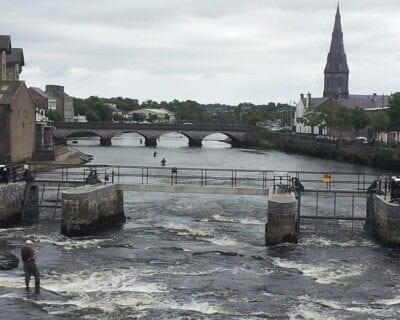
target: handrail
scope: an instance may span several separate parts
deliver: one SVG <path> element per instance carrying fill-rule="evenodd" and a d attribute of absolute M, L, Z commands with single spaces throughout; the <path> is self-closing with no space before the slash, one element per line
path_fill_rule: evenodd
<path fill-rule="evenodd" d="M 249 169 L 213 168 L 171 167 L 144 166 L 134 165 L 112 165 L 108 164 L 104 165 L 100 164 L 94 165 L 87 164 L 80 166 L 72 165 L 46 166 L 52 170 L 42 171 L 38 170 L 35 174 L 41 179 L 51 179 L 64 181 L 73 180 L 85 180 L 90 171 L 96 171 L 98 177 L 104 184 L 116 182 L 130 182 L 135 181 L 142 184 L 167 183 L 170 184 L 188 184 L 205 186 L 208 185 L 230 185 L 232 188 L 237 187 L 260 187 L 265 189 L 273 187 L 274 180 L 278 176 L 286 176 L 289 180 L 294 177 L 303 183 L 306 189 L 317 189 L 321 186 L 327 187 L 322 178 L 326 172 L 318 171 L 253 170 Z M 331 180 L 329 184 L 329 190 L 333 189 L 340 190 L 339 185 L 342 189 L 355 190 L 366 190 L 372 181 L 376 181 L 377 173 L 373 172 L 330 172 Z"/>

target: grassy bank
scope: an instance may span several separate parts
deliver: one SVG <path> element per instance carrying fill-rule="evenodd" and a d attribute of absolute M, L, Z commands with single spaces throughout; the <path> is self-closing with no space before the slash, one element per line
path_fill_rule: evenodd
<path fill-rule="evenodd" d="M 382 169 L 395 171 L 400 170 L 400 165 L 399 150 L 395 149 L 383 149 L 378 146 L 374 147 L 367 146 L 347 145 L 331 143 L 324 141 L 316 140 L 311 137 L 300 136 L 298 135 L 272 132 L 264 131 L 258 145 L 264 149 L 271 149 L 300 154 L 326 159 L 330 159 L 369 166 Z"/>

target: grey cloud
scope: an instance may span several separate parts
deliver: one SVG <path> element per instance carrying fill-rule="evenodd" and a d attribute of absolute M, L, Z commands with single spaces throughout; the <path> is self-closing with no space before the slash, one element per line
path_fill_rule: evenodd
<path fill-rule="evenodd" d="M 132 1 L 115 0 L 111 2 L 104 0 L 19 0 L 18 5 L 4 0 L 1 8 L 9 14 L 3 16 L 0 22 L 0 28 L 4 34 L 11 34 L 14 47 L 23 47 L 27 65 L 22 75 L 30 85 L 43 85 L 47 82 L 57 82 L 65 85 L 68 93 L 80 96 L 93 94 L 104 95 L 117 95 L 164 100 L 186 97 L 204 102 L 238 103 L 243 100 L 258 102 L 273 100 L 286 101 L 297 98 L 300 92 L 311 91 L 315 96 L 322 93 L 323 70 L 328 51 L 336 7 L 336 0 L 319 1 L 311 0 L 254 0 L 250 1 L 236 0 L 138 0 Z M 350 66 L 350 90 L 395 91 L 395 80 L 399 70 L 398 63 L 400 24 L 397 18 L 400 8 L 399 1 L 384 0 L 380 1 L 361 0 L 357 1 L 342 1 L 341 7 L 345 46 Z M 383 61 L 387 63 L 383 66 L 378 65 Z"/>

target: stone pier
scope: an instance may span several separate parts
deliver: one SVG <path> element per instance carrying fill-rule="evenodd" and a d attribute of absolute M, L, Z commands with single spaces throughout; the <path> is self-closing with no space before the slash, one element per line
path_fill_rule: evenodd
<path fill-rule="evenodd" d="M 296 221 L 297 205 L 297 200 L 293 194 L 270 194 L 268 201 L 268 221 L 265 227 L 265 245 L 276 245 L 285 242 L 290 242 L 297 243 Z"/>
<path fill-rule="evenodd" d="M 157 146 L 157 138 L 150 138 L 146 137 L 145 140 L 145 146 L 150 146 L 154 147 Z"/>
<path fill-rule="evenodd" d="M 197 139 L 189 137 L 188 136 L 189 142 L 189 147 L 201 147 L 202 145 L 202 139 Z"/>
<path fill-rule="evenodd" d="M 119 191 L 116 184 L 106 185 L 99 185 L 89 185 L 67 190 L 62 193 L 62 206 L 61 229 L 61 233 L 68 236 L 81 236 L 93 234 L 99 231 L 104 230 L 117 224 L 125 222 L 125 217 L 123 207 L 123 192 Z"/>
<path fill-rule="evenodd" d="M 111 140 L 113 139 L 109 138 L 105 138 L 101 137 L 100 140 L 100 145 L 103 146 L 111 146 L 112 144 Z"/>

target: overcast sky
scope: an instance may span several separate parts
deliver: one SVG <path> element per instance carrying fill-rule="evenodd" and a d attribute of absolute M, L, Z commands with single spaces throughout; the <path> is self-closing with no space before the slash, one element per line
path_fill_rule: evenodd
<path fill-rule="evenodd" d="M 235 104 L 246 101 L 259 104 L 271 101 L 286 102 L 297 100 L 300 93 L 310 91 L 314 97 L 321 96 L 323 89 L 323 72 L 330 43 L 337 1 L 332 0 L 80 0 L 0 0 L 2 11 L 0 22 L 0 34 L 11 34 L 13 47 L 23 47 L 26 65 L 21 76 L 29 85 L 44 88 L 45 84 L 64 85 L 66 93 L 82 98 L 94 95 L 105 97 L 123 96 L 145 100 L 167 101 L 192 99 L 202 103 L 217 103 Z M 400 91 L 400 0 L 343 0 L 340 4 L 345 47 L 350 71 L 350 93 L 367 94 L 375 92 L 379 94 Z"/>

